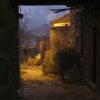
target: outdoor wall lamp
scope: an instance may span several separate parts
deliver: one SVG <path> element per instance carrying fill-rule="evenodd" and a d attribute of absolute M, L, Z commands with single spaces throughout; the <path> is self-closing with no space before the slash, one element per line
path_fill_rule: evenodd
<path fill-rule="evenodd" d="M 18 13 L 18 17 L 19 19 L 23 19 L 24 15 L 20 13 Z"/>

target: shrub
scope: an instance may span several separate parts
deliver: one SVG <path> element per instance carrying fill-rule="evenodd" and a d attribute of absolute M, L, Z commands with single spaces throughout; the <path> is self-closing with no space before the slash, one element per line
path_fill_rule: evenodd
<path fill-rule="evenodd" d="M 52 58 L 52 54 L 51 51 L 46 51 L 45 54 L 45 58 L 42 65 L 43 71 L 43 72 L 46 76 L 48 74 L 57 73 L 55 71 L 56 67 L 56 63 L 54 62 Z"/>
<path fill-rule="evenodd" d="M 41 60 L 35 59 L 34 60 L 34 65 L 36 66 L 41 65 Z"/>
<path fill-rule="evenodd" d="M 39 66 L 37 65 L 41 65 L 42 61 L 41 60 L 41 55 L 38 53 L 35 57 L 34 61 L 34 65 Z"/>
<path fill-rule="evenodd" d="M 64 70 L 69 70 L 71 66 L 75 65 L 73 64 L 78 64 L 80 60 L 79 53 L 74 50 L 76 49 L 72 48 L 65 48 L 63 49 L 62 49 L 57 52 L 56 53 L 54 56 L 54 60 L 57 65 L 58 65 L 58 69 L 61 70 L 62 67 L 63 69 Z"/>
<path fill-rule="evenodd" d="M 29 57 L 27 61 L 27 63 L 30 67 L 31 66 L 34 64 L 34 59 L 30 57 Z"/>

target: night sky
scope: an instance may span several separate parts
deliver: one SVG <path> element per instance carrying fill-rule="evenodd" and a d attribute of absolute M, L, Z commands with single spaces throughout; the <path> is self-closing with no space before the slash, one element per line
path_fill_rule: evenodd
<path fill-rule="evenodd" d="M 24 20 L 22 21 L 27 20 L 28 20 L 27 25 L 29 29 L 34 27 L 34 28 L 39 26 L 43 24 L 50 24 L 50 20 L 52 20 L 64 15 L 68 13 L 70 11 L 66 11 L 58 13 L 51 12 L 50 9 L 57 9 L 62 8 L 60 9 L 64 8 L 68 8 L 66 6 L 62 5 L 57 5 L 53 6 L 20 6 L 19 8 L 19 12 L 23 13 L 24 14 L 24 18 L 20 20 Z"/>

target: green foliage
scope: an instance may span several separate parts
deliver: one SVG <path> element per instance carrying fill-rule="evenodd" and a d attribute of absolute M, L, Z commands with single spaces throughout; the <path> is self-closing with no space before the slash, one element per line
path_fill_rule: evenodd
<path fill-rule="evenodd" d="M 44 74 L 49 74 L 51 73 L 56 74 L 60 74 L 58 73 L 62 70 L 69 70 L 71 67 L 72 66 L 76 64 L 79 64 L 80 60 L 79 53 L 74 50 L 76 49 L 72 48 L 66 48 L 62 49 L 57 52 L 53 55 L 51 51 L 46 51 L 45 56 L 45 58 L 42 65 Z"/>
<path fill-rule="evenodd" d="M 41 61 L 43 61 L 45 56 L 46 46 L 46 41 L 42 40 L 44 41 L 41 41 L 39 45 L 39 49 L 41 56 Z"/>
<path fill-rule="evenodd" d="M 42 65 L 43 71 L 43 72 L 46 76 L 48 74 L 57 73 L 55 71 L 56 67 L 56 63 L 52 60 L 52 55 L 51 51 L 46 51 L 45 56 L 45 58 Z"/>
<path fill-rule="evenodd" d="M 50 74 L 56 74 L 58 72 L 54 69 L 56 69 L 56 63 L 55 62 L 51 62 L 50 64 L 50 62 L 46 60 L 43 64 L 42 68 L 43 66 L 43 72 L 45 75 Z"/>
<path fill-rule="evenodd" d="M 55 63 L 60 67 L 58 68 L 63 67 L 64 69 L 68 69 L 75 64 L 78 64 L 80 60 L 79 53 L 74 50 L 76 49 L 72 48 L 65 48 L 61 50 L 60 50 L 54 55 L 54 59 Z M 60 70 L 60 69 L 59 68 L 59 70 Z"/>
<path fill-rule="evenodd" d="M 34 65 L 37 66 L 41 65 L 42 61 L 35 58 L 33 62 Z"/>

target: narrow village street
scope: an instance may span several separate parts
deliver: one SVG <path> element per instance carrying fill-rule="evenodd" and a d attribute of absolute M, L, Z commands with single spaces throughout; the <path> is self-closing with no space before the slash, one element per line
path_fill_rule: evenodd
<path fill-rule="evenodd" d="M 100 100 L 100 9 L 99 0 L 91 0 L 93 1 L 87 0 L 0 0 L 0 100 Z"/>
<path fill-rule="evenodd" d="M 22 90 L 23 90 L 22 94 L 18 94 L 24 98 L 21 100 L 100 100 L 100 98 L 92 91 L 85 86 L 81 86 L 80 84 L 69 84 L 61 82 L 57 76 L 52 75 L 44 76 L 42 71 L 42 67 L 40 66 L 31 66 L 33 67 L 27 66 L 27 68 L 21 69 L 21 73 L 22 85 Z"/>

